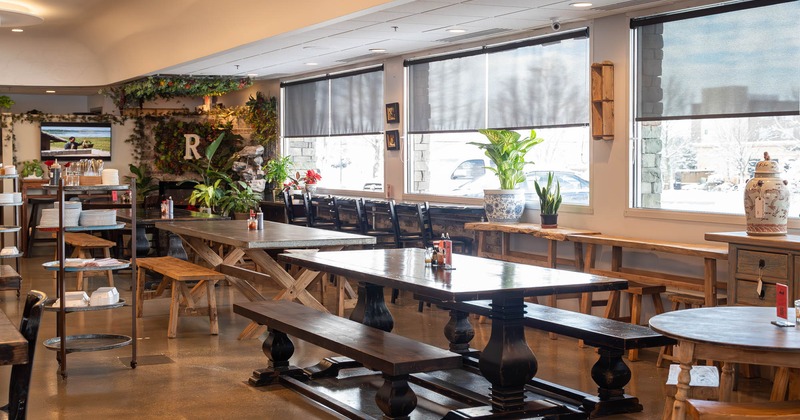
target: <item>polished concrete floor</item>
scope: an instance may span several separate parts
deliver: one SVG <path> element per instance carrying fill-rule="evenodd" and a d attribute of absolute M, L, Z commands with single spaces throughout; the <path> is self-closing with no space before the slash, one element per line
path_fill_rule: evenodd
<path fill-rule="evenodd" d="M 168 298 L 144 301 L 144 317 L 138 321 L 139 335 L 138 344 L 139 366 L 132 370 L 126 363 L 131 356 L 131 347 L 98 352 L 71 353 L 67 358 L 67 379 L 60 378 L 55 353 L 43 347 L 40 342 L 55 335 L 55 313 L 45 313 L 40 331 L 29 402 L 29 419 L 167 418 L 172 419 L 315 419 L 338 418 L 335 414 L 281 386 L 252 388 L 246 382 L 253 369 L 267 366 L 260 339 L 237 340 L 238 333 L 248 324 L 247 320 L 233 313 L 232 303 L 244 301 L 244 296 L 227 286 L 218 286 L 217 291 L 220 331 L 218 336 L 209 335 L 207 317 L 180 318 L 177 338 L 167 339 Z M 590 393 L 597 392 L 588 374 L 597 357 L 593 348 L 579 348 L 574 339 L 549 340 L 546 334 L 528 330 L 528 340 L 539 361 L 538 377 Z M 663 406 L 662 386 L 668 370 L 655 368 L 656 351 L 644 350 L 641 361 L 629 363 L 633 376 L 626 392 L 639 397 L 645 409 L 640 413 L 607 417 L 611 419 L 660 419 Z M 408 296 L 402 296 L 397 305 L 389 305 L 395 319 L 396 333 L 443 347 L 448 345 L 441 331 L 448 319 L 446 311 L 426 308 L 423 313 L 417 312 L 417 304 Z M 108 333 L 130 335 L 132 310 L 127 306 L 116 310 L 68 314 L 67 334 Z M 50 273 L 40 267 L 53 249 L 43 248 L 35 251 L 34 258 L 22 259 L 23 293 L 32 288 L 54 295 L 55 287 Z M 735 398 L 743 401 L 767 399 L 771 383 L 764 379 L 746 379 L 739 382 Z M 326 351 L 301 342 L 297 344 L 293 364 L 306 367 L 331 354 Z M 13 292 L 0 292 L 0 306 L 14 322 L 18 322 L 21 302 Z M 436 418 L 437 405 L 421 397 L 418 411 L 413 418 Z M 371 407 L 375 403 L 369 398 L 359 398 L 362 390 L 356 389 L 339 393 L 341 399 Z M 489 337 L 490 325 L 473 323 L 477 332 L 472 346 L 481 349 Z M 116 277 L 117 286 L 123 298 L 130 297 L 130 274 L 118 273 Z M 1 368 L 0 393 L 6 393 L 10 368 Z M 91 289 L 106 285 L 102 277 L 92 278 Z M 262 284 L 262 293 L 269 296 L 277 291 Z M 330 297 L 325 304 L 331 309 L 335 301 Z M 67 284 L 74 286 L 74 279 L 70 278 Z"/>

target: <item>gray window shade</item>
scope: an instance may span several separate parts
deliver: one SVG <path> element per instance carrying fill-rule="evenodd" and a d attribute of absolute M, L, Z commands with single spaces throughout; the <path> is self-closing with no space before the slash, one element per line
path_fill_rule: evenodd
<path fill-rule="evenodd" d="M 795 115 L 800 113 L 800 39 L 797 32 L 800 15 L 800 2 L 794 1 L 752 8 L 758 2 L 750 2 L 749 8 L 703 15 L 689 14 L 683 19 L 643 21 L 643 25 L 634 23 L 637 42 L 637 121 L 702 117 L 726 117 L 772 115 Z"/>
<path fill-rule="evenodd" d="M 572 125 L 589 123 L 588 90 L 588 38 L 571 38 L 552 43 L 536 45 L 488 54 L 488 127 L 493 128 L 516 128 Z"/>
<path fill-rule="evenodd" d="M 354 75 L 331 79 L 331 135 L 370 134 L 383 132 L 383 71 L 373 71 Z"/>
<path fill-rule="evenodd" d="M 289 85 L 284 87 L 284 126 L 283 131 L 284 137 L 309 137 L 326 136 L 329 132 L 329 80 L 321 80 L 313 82 Z"/>
<path fill-rule="evenodd" d="M 410 103 L 409 132 L 414 133 L 476 130 L 485 127 L 485 93 L 486 59 L 485 55 L 472 56 L 409 65 Z"/>

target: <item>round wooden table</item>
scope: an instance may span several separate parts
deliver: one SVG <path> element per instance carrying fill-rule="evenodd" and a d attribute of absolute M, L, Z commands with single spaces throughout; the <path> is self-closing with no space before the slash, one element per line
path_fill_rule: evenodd
<path fill-rule="evenodd" d="M 732 306 L 730 307 L 711 307 L 674 311 L 652 317 L 650 321 L 651 328 L 655 331 L 675 339 L 680 343 L 677 352 L 681 367 L 678 381 L 672 418 L 683 420 L 686 414 L 685 403 L 689 390 L 690 372 L 693 361 L 697 359 L 706 359 L 724 362 L 720 383 L 720 400 L 729 402 L 733 383 L 732 378 L 732 363 L 743 363 L 794 368 L 800 368 L 800 328 L 788 327 L 781 328 L 769 323 L 777 319 L 775 307 L 756 307 Z M 794 315 L 794 309 L 790 308 L 789 313 Z"/>

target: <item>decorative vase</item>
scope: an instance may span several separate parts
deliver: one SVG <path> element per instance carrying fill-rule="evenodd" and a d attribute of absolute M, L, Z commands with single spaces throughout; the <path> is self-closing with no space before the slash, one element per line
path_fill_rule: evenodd
<path fill-rule="evenodd" d="M 484 191 L 484 205 L 487 218 L 489 222 L 502 223 L 517 223 L 521 219 L 525 206 L 525 191 L 520 189 L 510 190 L 488 189 Z"/>
<path fill-rule="evenodd" d="M 315 184 L 305 184 L 304 188 L 306 192 L 313 195 L 316 191 L 317 189 L 317 185 Z"/>
<path fill-rule="evenodd" d="M 546 229 L 552 229 L 558 227 L 558 214 L 541 214 L 541 228 Z"/>
<path fill-rule="evenodd" d="M 787 235 L 787 220 L 791 194 L 786 180 L 780 179 L 780 172 L 778 162 L 770 160 L 769 154 L 765 152 L 763 161 L 757 163 L 754 177 L 747 182 L 744 197 L 744 206 L 746 218 L 746 234 L 756 236 L 779 235 Z"/>

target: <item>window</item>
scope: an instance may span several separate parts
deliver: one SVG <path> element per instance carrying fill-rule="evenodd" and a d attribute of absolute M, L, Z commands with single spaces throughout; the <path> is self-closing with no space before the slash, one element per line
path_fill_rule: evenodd
<path fill-rule="evenodd" d="M 534 199 L 533 182 L 541 171 L 553 170 L 564 174 L 564 182 L 574 179 L 577 185 L 574 194 L 564 196 L 565 203 L 589 205 L 589 111 L 588 76 L 589 70 L 588 29 L 522 41 L 486 47 L 443 56 L 407 61 L 409 109 L 407 192 L 460 197 L 483 197 L 483 189 L 500 187 L 494 172 L 483 169 L 491 164 L 481 150 L 467 143 L 487 141 L 477 130 L 484 128 L 517 130 L 526 137 L 533 128 L 545 141 L 532 149 L 527 158 L 536 164 L 529 166 L 528 186 L 530 199 Z"/>
<path fill-rule="evenodd" d="M 282 84 L 284 153 L 292 156 L 296 172 L 315 168 L 322 176 L 320 187 L 334 189 L 363 190 L 383 190 L 384 145 L 383 140 L 383 69 L 370 69 L 362 71 L 333 75 L 315 79 Z"/>
<path fill-rule="evenodd" d="M 753 174 L 755 164 L 767 152 L 780 162 L 794 190 L 791 208 L 800 209 L 800 146 L 800 39 L 797 35 L 797 22 L 800 17 L 800 2 L 775 0 L 732 3 L 671 14 L 639 18 L 632 21 L 635 48 L 634 167 L 634 207 L 696 212 L 743 214 L 743 186 Z"/>

